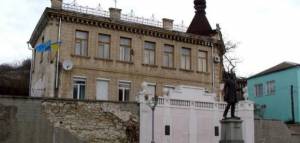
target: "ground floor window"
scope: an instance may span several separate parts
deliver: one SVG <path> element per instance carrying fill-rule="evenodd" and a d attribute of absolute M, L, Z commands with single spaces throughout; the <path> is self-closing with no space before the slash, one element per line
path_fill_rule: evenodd
<path fill-rule="evenodd" d="M 263 84 L 256 84 L 255 86 L 254 84 L 254 89 L 255 95 L 256 97 L 263 96 Z"/>
<path fill-rule="evenodd" d="M 96 100 L 108 100 L 108 92 L 109 80 L 97 80 L 96 83 Z"/>
<path fill-rule="evenodd" d="M 168 96 L 171 94 L 169 93 L 175 90 L 175 87 L 173 86 L 167 86 L 167 85 L 163 87 L 163 93 L 167 95 Z"/>
<path fill-rule="evenodd" d="M 149 97 L 152 98 L 155 96 L 156 96 L 156 84 L 148 84 L 147 90 L 148 90 Z"/>
<path fill-rule="evenodd" d="M 131 83 L 129 82 L 119 82 L 119 101 L 124 101 L 122 102 L 126 101 L 129 101 L 130 91 Z"/>
<path fill-rule="evenodd" d="M 85 97 L 86 81 L 86 79 L 84 78 L 74 78 L 73 81 L 73 99 L 84 99 Z"/>

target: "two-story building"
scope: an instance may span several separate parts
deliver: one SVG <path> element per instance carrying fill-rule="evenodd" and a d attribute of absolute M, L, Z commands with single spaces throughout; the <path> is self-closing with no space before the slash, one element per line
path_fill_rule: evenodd
<path fill-rule="evenodd" d="M 196 86 L 205 88 L 209 92 L 219 92 L 223 68 L 221 63 L 224 50 L 224 46 L 219 28 L 215 30 L 212 29 L 206 17 L 205 12 L 206 4 L 205 0 L 195 0 L 196 15 L 187 30 L 180 26 L 173 24 L 173 20 L 164 18 L 162 22 L 122 14 L 121 9 L 111 8 L 107 11 L 83 7 L 73 4 L 67 4 L 62 2 L 62 0 L 51 0 L 52 8 L 46 8 L 35 29 L 31 37 L 29 43 L 35 48 L 39 44 L 49 41 L 61 43 L 58 50 L 50 50 L 43 52 L 39 52 L 33 49 L 33 60 L 31 72 L 31 96 L 36 96 L 66 98 L 98 100 L 129 101 L 134 101 L 136 96 L 140 90 L 142 82 L 147 82 L 152 95 L 162 95 L 163 89 L 171 90 L 180 85 Z"/>
<path fill-rule="evenodd" d="M 266 119 L 275 119 L 285 121 L 291 121 L 300 122 L 299 97 L 300 73 L 300 65 L 295 63 L 288 62 L 284 62 L 259 73 L 253 76 L 249 77 L 247 82 L 249 99 L 255 102 L 259 111 L 258 114 Z"/>

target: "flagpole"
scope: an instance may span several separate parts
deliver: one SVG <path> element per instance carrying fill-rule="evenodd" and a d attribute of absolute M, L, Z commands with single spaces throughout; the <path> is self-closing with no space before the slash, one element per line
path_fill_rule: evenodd
<path fill-rule="evenodd" d="M 56 99 L 58 96 L 58 86 L 59 78 L 58 80 L 59 74 L 59 69 L 60 53 L 60 43 L 59 45 L 58 43 L 59 47 L 57 50 L 56 64 L 55 79 L 55 90 L 54 88 L 55 94 Z M 61 40 L 61 17 L 59 20 L 58 38 L 58 41 L 56 42 L 60 42 Z"/>

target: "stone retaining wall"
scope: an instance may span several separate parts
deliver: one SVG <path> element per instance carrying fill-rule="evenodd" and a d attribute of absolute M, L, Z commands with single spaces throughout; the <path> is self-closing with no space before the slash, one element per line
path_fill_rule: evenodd
<path fill-rule="evenodd" d="M 6 97 L 0 96 L 0 142 L 7 143 L 57 143 L 65 143 L 67 142 L 78 143 L 133 143 L 138 142 L 139 132 L 139 105 L 136 103 L 102 102 L 88 101 L 82 101 L 59 99 L 32 98 L 20 97 Z"/>

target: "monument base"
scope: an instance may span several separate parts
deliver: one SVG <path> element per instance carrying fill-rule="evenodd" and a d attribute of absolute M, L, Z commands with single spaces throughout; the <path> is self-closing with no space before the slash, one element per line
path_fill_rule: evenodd
<path fill-rule="evenodd" d="M 227 119 L 225 120 L 221 120 L 221 139 L 219 143 L 244 143 L 244 141 L 242 135 L 242 120 L 238 119 Z"/>

